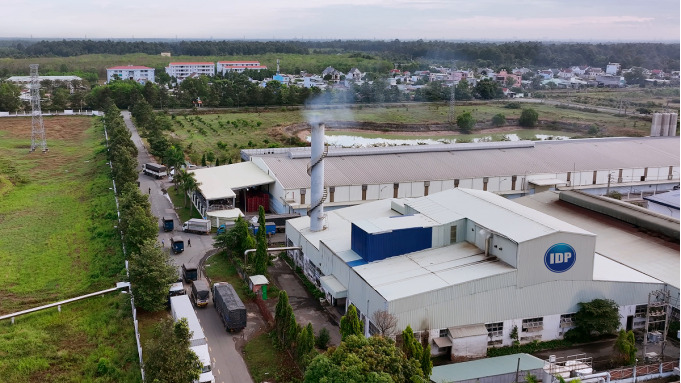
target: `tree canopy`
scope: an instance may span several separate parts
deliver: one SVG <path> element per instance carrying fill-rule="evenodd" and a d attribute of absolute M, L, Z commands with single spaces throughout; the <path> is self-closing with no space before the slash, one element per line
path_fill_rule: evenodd
<path fill-rule="evenodd" d="M 163 318 L 154 329 L 153 336 L 145 345 L 145 377 L 147 382 L 184 383 L 191 383 L 199 378 L 202 366 L 197 355 L 189 348 L 191 335 L 186 319 L 182 318 L 176 322 L 169 318 Z"/>
<path fill-rule="evenodd" d="M 578 311 L 575 315 L 576 328 L 577 332 L 584 336 L 600 335 L 614 333 L 620 326 L 620 321 L 619 306 L 613 300 L 605 299 L 595 299 L 589 302 L 580 302 Z"/>
<path fill-rule="evenodd" d="M 169 288 L 170 284 L 177 279 L 177 272 L 175 267 L 171 263 L 169 256 L 164 250 L 160 248 L 155 240 L 148 240 L 143 243 L 138 251 L 132 252 L 129 259 L 130 279 L 131 287 L 135 300 L 136 305 L 144 310 L 152 312 L 163 310 L 167 301 Z"/>
<path fill-rule="evenodd" d="M 351 335 L 363 336 L 364 332 L 364 326 L 363 322 L 359 320 L 357 310 L 354 305 L 349 305 L 346 315 L 341 318 L 340 325 L 340 331 L 342 340 Z"/>

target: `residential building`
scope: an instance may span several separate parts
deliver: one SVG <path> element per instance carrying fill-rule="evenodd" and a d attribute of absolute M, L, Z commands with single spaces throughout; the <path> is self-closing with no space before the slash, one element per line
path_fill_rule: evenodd
<path fill-rule="evenodd" d="M 155 82 L 155 69 L 144 66 L 138 66 L 129 65 L 125 66 L 118 66 L 107 68 L 107 84 L 116 79 L 125 80 L 132 80 L 142 84 L 149 82 Z"/>
<path fill-rule="evenodd" d="M 164 69 L 168 75 L 177 79 L 178 83 L 188 77 L 193 75 L 200 76 L 200 75 L 211 76 L 215 76 L 215 64 L 211 62 L 172 62 Z"/>
<path fill-rule="evenodd" d="M 253 70 L 258 71 L 267 69 L 267 66 L 261 65 L 259 61 L 218 61 L 217 64 L 217 72 L 224 74 L 228 72 L 235 72 L 240 73 L 246 70 Z"/>
<path fill-rule="evenodd" d="M 606 74 L 613 75 L 618 75 L 621 69 L 621 65 L 618 63 L 608 63 L 606 67 Z"/>
<path fill-rule="evenodd" d="M 327 75 L 330 81 L 336 83 L 340 81 L 342 73 L 331 66 L 326 67 L 322 72 L 322 78 L 327 79 Z"/>

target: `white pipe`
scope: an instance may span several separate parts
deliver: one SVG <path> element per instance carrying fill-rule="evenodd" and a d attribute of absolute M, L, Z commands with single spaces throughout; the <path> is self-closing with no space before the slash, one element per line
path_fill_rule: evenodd
<path fill-rule="evenodd" d="M 577 377 L 572 378 L 564 379 L 564 382 L 568 382 L 577 381 L 575 380 L 583 381 L 596 378 L 606 378 L 605 381 L 606 383 L 610 383 L 610 381 L 611 377 L 609 372 L 604 372 L 600 373 L 586 375 L 582 375 Z"/>

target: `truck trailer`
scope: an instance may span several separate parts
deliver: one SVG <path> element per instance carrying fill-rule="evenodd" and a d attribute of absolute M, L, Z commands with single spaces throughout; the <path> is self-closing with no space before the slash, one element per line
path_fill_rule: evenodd
<path fill-rule="evenodd" d="M 158 179 L 166 177 L 168 175 L 167 170 L 167 168 L 163 165 L 158 164 L 154 163 L 147 163 L 143 165 L 143 173 L 150 176 L 153 176 Z"/>
<path fill-rule="evenodd" d="M 162 218 L 163 225 L 163 229 L 166 233 L 167 232 L 173 231 L 174 227 L 174 221 L 175 211 L 172 209 L 165 209 L 165 210 L 164 214 Z"/>
<path fill-rule="evenodd" d="M 184 251 L 184 241 L 182 237 L 178 236 L 172 236 L 170 240 L 170 244 L 172 251 L 176 254 L 180 253 Z"/>
<path fill-rule="evenodd" d="M 184 223 L 182 228 L 184 232 L 203 234 L 209 234 L 211 230 L 211 220 L 198 219 L 194 218 L 189 220 Z"/>
<path fill-rule="evenodd" d="M 215 283 L 213 287 L 213 302 L 217 312 L 222 320 L 226 330 L 230 332 L 239 331 L 246 327 L 247 318 L 245 306 L 238 296 L 231 284 L 224 282 Z"/>
<path fill-rule="evenodd" d="M 202 366 L 202 370 L 198 381 L 194 382 L 205 383 L 214 383 L 215 381 L 212 370 L 211 360 L 207 343 L 204 333 L 197 316 L 187 295 L 174 296 L 170 298 L 171 306 L 171 312 L 174 320 L 177 321 L 182 318 L 186 319 L 191 335 L 189 348 L 198 356 Z"/>

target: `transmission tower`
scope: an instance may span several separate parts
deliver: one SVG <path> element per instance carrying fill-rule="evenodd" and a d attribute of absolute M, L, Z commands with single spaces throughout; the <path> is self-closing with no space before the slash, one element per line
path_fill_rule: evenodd
<path fill-rule="evenodd" d="M 30 151 L 32 152 L 36 150 L 36 148 L 41 147 L 43 153 L 48 150 L 46 142 L 45 133 L 40 103 L 40 83 L 38 75 L 38 70 L 39 64 L 30 64 L 30 73 L 31 77 L 30 90 L 32 113 L 32 127 L 31 146 Z"/>
<path fill-rule="evenodd" d="M 656 336 L 652 342 L 653 343 L 661 343 L 661 351 L 660 355 L 663 359 L 666 345 L 666 338 L 669 326 L 670 300 L 670 291 L 666 290 L 656 290 L 649 293 L 648 306 L 647 304 L 646 315 L 645 330 L 643 342 L 644 348 L 644 357 L 647 357 L 647 349 L 648 343 L 652 341 L 649 338 L 651 324 L 655 329 Z M 662 333 L 659 332 L 661 326 Z"/>

